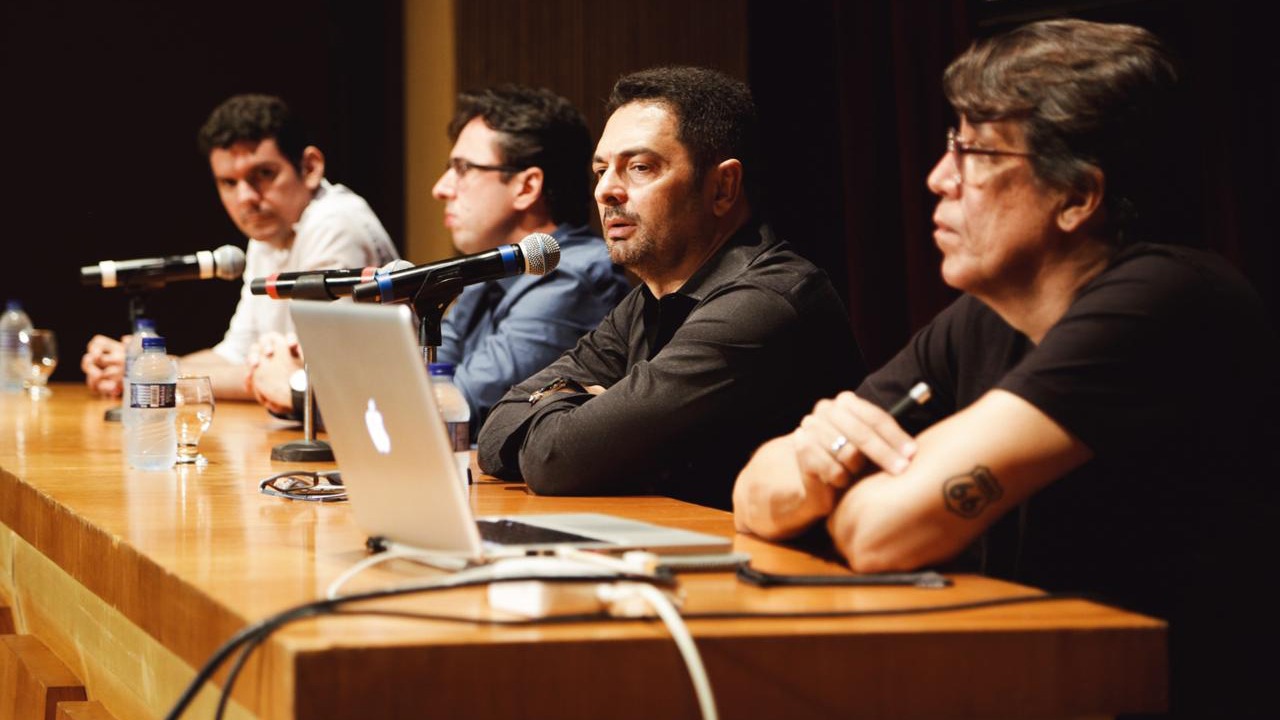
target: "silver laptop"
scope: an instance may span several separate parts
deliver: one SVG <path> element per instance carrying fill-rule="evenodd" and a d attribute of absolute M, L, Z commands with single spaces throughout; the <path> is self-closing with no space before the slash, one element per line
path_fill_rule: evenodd
<path fill-rule="evenodd" d="M 293 300 L 289 305 L 326 427 L 357 523 L 370 535 L 435 554 L 475 560 L 523 552 L 534 553 L 565 545 L 592 550 L 647 549 L 659 554 L 711 553 L 728 551 L 730 539 L 595 513 L 526 515 L 474 519 L 424 364 L 412 313 L 408 306 Z"/>

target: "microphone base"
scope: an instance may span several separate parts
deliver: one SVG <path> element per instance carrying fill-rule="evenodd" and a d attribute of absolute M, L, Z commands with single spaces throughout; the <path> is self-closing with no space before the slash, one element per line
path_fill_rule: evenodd
<path fill-rule="evenodd" d="M 334 460 L 334 455 L 328 442 L 320 440 L 297 440 L 274 446 L 271 452 L 271 460 L 276 461 L 299 462 L 325 462 Z"/>
<path fill-rule="evenodd" d="M 116 407 L 108 408 L 104 413 L 103 418 L 105 422 L 122 422 L 122 418 L 123 410 L 122 406 L 114 406 Z"/>

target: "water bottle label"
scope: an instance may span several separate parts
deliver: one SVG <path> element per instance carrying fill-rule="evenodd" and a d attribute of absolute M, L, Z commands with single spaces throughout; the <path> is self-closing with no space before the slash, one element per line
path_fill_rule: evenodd
<path fill-rule="evenodd" d="M 447 430 L 454 452 L 470 451 L 469 428 L 469 422 L 446 422 Z"/>
<path fill-rule="evenodd" d="M 160 408 L 176 408 L 176 383 L 148 383 L 132 382 L 130 386 L 130 407 L 143 409 Z"/>

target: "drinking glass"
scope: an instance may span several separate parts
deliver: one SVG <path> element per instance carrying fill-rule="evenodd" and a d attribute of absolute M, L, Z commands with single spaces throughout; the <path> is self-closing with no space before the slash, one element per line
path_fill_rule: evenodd
<path fill-rule="evenodd" d="M 55 369 L 58 360 L 56 338 L 54 331 L 46 329 L 34 329 L 19 333 L 19 342 L 28 346 L 30 350 L 31 364 L 29 374 L 24 383 L 32 398 L 40 399 L 51 393 L 47 386 L 48 379 Z"/>
<path fill-rule="evenodd" d="M 202 435 L 210 427 L 215 405 L 211 382 L 209 376 L 192 376 L 184 375 L 178 377 L 175 390 L 177 449 L 177 464 L 207 465 L 207 459 L 198 453 L 198 445 Z"/>

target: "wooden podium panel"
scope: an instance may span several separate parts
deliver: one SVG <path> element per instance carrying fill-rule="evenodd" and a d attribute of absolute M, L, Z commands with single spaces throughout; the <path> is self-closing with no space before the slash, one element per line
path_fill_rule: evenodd
<path fill-rule="evenodd" d="M 288 502 L 256 492 L 258 478 L 296 465 L 269 462 L 269 448 L 298 434 L 250 404 L 222 403 L 202 447 L 210 466 L 157 472 L 133 471 L 122 460 L 120 428 L 100 419 L 109 402 L 90 398 L 80 387 L 62 385 L 43 403 L 10 397 L 0 400 L 0 437 L 17 438 L 0 449 L 0 597 L 9 597 L 18 631 L 36 635 L 83 680 L 89 697 L 119 718 L 163 716 L 198 666 L 244 625 L 320 597 L 330 582 L 365 555 L 363 535 L 345 504 Z M 1165 626 L 1157 620 L 1080 600 L 1056 600 L 968 610 L 868 617 L 690 619 L 723 717 L 1076 717 L 1159 710 L 1166 704 Z M 289 625 L 258 651 L 236 684 L 231 717 L 696 717 L 697 707 L 685 668 L 664 626 L 656 621 L 606 621 L 512 626 L 376 617 L 328 617 Z M 729 572 L 681 575 L 685 614 L 889 611 L 1038 594 L 1032 589 L 976 576 L 956 576 L 952 588 L 758 588 L 740 583 Z M 661 498 L 545 498 L 532 496 L 523 485 L 484 481 L 471 489 L 477 514 L 598 511 L 731 536 L 730 514 Z M 493 617 L 481 587 L 379 602 L 378 607 L 481 619 Z M 738 535 L 733 542 L 764 570 L 842 572 L 840 568 L 794 550 Z M 362 574 L 348 588 L 353 591 L 432 576 L 439 572 L 397 561 Z M 210 685 L 189 717 L 210 717 L 217 688 Z"/>
<path fill-rule="evenodd" d="M 38 639 L 29 635 L 0 635 L 0 717 L 16 720 L 46 720 L 54 716 L 59 702 L 85 700 L 85 689 L 76 676 Z"/>

